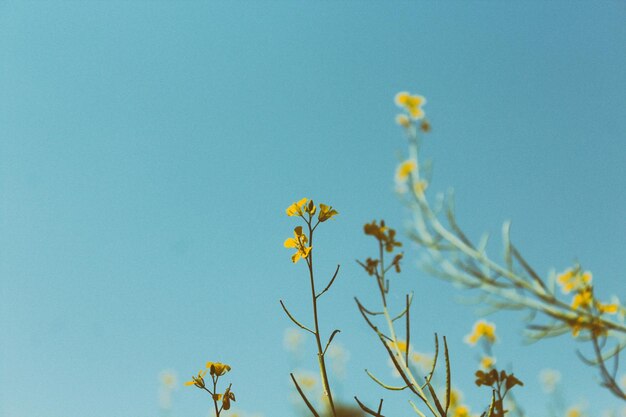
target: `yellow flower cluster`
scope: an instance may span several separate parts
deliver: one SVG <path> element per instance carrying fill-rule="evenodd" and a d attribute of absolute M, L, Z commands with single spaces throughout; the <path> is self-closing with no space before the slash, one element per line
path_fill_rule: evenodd
<path fill-rule="evenodd" d="M 588 271 L 583 272 L 579 265 L 574 268 L 569 269 L 558 275 L 557 280 L 558 283 L 561 287 L 561 289 L 564 294 L 568 294 L 572 291 L 577 291 L 591 285 L 592 278 L 592 274 Z"/>
<path fill-rule="evenodd" d="M 312 248 L 311 246 L 307 246 L 308 240 L 307 236 L 302 232 L 302 226 L 298 226 L 294 228 L 294 237 L 286 239 L 284 243 L 285 248 L 296 248 L 296 253 L 292 255 L 292 262 L 294 263 L 298 262 L 302 258 L 306 258 L 309 254 Z"/>
<path fill-rule="evenodd" d="M 191 380 L 184 383 L 185 386 L 195 386 L 208 392 L 211 396 L 216 405 L 217 415 L 219 417 L 219 413 L 222 409 L 227 411 L 231 406 L 231 401 L 235 401 L 235 395 L 231 390 L 231 386 L 229 385 L 223 394 L 216 392 L 217 384 L 219 378 L 231 370 L 230 366 L 226 364 L 218 362 L 207 362 L 205 368 L 200 370 L 196 376 L 192 376 Z M 207 388 L 204 377 L 206 376 L 207 372 L 210 374 L 212 381 L 212 390 Z M 218 411 L 217 407 L 217 402 L 222 401 L 222 406 Z"/>
<path fill-rule="evenodd" d="M 594 298 L 592 280 L 592 274 L 588 271 L 583 271 L 579 265 L 576 266 L 565 271 L 557 276 L 557 282 L 560 286 L 563 293 L 568 294 L 573 291 L 574 293 L 571 303 L 572 310 L 582 310 L 599 315 L 606 314 L 616 314 L 619 309 L 618 303 L 603 303 Z M 588 330 L 595 335 L 601 335 L 606 333 L 606 329 L 603 328 L 600 321 L 587 319 L 579 317 L 569 323 L 574 336 L 578 336 L 581 330 Z"/>
<path fill-rule="evenodd" d="M 191 380 L 184 383 L 185 386 L 189 386 L 194 385 L 199 388 L 204 388 L 205 384 L 204 377 L 208 370 L 212 377 L 218 377 L 222 376 L 232 369 L 230 366 L 222 363 L 216 362 L 206 362 L 206 368 L 199 371 L 197 376 L 192 376 Z"/>
<path fill-rule="evenodd" d="M 426 100 L 423 96 L 417 95 L 412 95 L 407 92 L 399 92 L 395 97 L 395 103 L 400 107 L 404 109 L 409 115 L 411 119 L 416 120 L 422 119 L 424 116 L 424 112 L 422 106 L 426 104 Z M 404 116 L 407 119 L 401 119 L 406 124 L 406 128 L 411 122 Z M 401 121 L 397 119 L 399 124 L 404 125 Z M 404 115 L 399 115 L 400 118 Z"/>
<path fill-rule="evenodd" d="M 322 223 L 334 217 L 338 212 L 331 206 L 320 204 L 318 208 L 313 201 L 303 197 L 302 199 L 290 205 L 286 210 L 286 214 L 291 217 L 297 216 L 303 218 L 309 227 L 309 231 L 314 230 L 318 223 Z M 295 263 L 304 258 L 308 257 L 313 247 L 308 246 L 309 239 L 303 231 L 302 225 L 294 228 L 294 237 L 284 240 L 284 247 L 296 249 L 296 251 L 292 256 L 292 262 Z M 312 225 L 313 216 L 318 212 L 317 220 L 317 224 Z"/>
<path fill-rule="evenodd" d="M 484 339 L 489 343 L 493 343 L 496 341 L 495 328 L 495 324 L 487 322 L 483 320 L 479 320 L 474 324 L 473 329 L 471 333 L 464 338 L 465 342 L 471 345 L 475 345 L 479 340 Z"/>
<path fill-rule="evenodd" d="M 309 215 L 310 219 L 316 213 L 317 209 L 313 201 L 306 198 L 302 198 L 302 199 L 296 202 L 289 206 L 286 210 L 286 214 L 291 217 L 296 216 L 304 217 L 305 213 Z M 324 222 L 328 220 L 338 214 L 338 212 L 330 206 L 324 204 L 320 204 L 319 207 L 318 222 Z"/>
<path fill-rule="evenodd" d="M 395 95 L 395 103 L 407 113 L 396 114 L 395 122 L 406 129 L 410 129 L 413 125 L 413 121 L 421 120 L 419 127 L 425 134 L 431 131 L 431 124 L 424 118 L 425 114 L 422 108 L 426 103 L 426 99 L 422 96 L 418 95 L 412 95 L 407 92 L 401 92 Z"/>

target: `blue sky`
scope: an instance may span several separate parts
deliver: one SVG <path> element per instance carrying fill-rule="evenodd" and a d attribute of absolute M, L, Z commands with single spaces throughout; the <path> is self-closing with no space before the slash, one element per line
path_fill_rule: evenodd
<path fill-rule="evenodd" d="M 394 123 L 394 93 L 404 89 L 427 96 L 426 112 L 434 127 L 423 148 L 436 167 L 430 191 L 456 189 L 458 218 L 474 238 L 486 230 L 499 234 L 501 221 L 512 219 L 514 240 L 539 271 L 562 270 L 577 260 L 593 272 L 599 295 L 625 295 L 622 272 L 626 269 L 625 119 L 626 99 L 626 8 L 622 2 L 319 2 L 197 2 L 115 1 L 105 2 L 0 2 L 0 345 L 0 410 L 5 417 L 157 416 L 158 373 L 171 368 L 184 380 L 208 359 L 229 362 L 239 407 L 273 417 L 293 416 L 288 375 L 292 365 L 281 345 L 287 322 L 277 301 L 282 297 L 302 317 L 309 312 L 304 264 L 292 265 L 282 243 L 296 224 L 284 215 L 285 206 L 304 196 L 334 205 L 341 214 L 322 228 L 318 238 L 320 274 L 330 275 L 338 262 L 343 268 L 336 286 L 321 307 L 325 331 L 344 329 L 338 339 L 351 353 L 347 380 L 340 389 L 346 401 L 356 394 L 372 402 L 383 395 L 391 415 L 409 415 L 406 402 L 374 387 L 361 369 L 387 370 L 386 358 L 357 314 L 352 297 L 372 298 L 373 287 L 353 261 L 372 253 L 374 245 L 362 236 L 362 224 L 381 217 L 402 231 L 409 217 L 393 193 L 393 172 L 405 149 L 402 133 Z M 593 411 L 620 405 L 595 385 L 596 374 L 576 360 L 574 344 L 561 339 L 523 347 L 519 315 L 505 313 L 492 316 L 503 341 L 496 347 L 501 363 L 508 363 L 527 384 L 518 394 L 538 416 L 545 409 L 536 374 L 545 367 L 560 368 L 571 402 L 584 395 Z M 476 318 L 473 307 L 459 303 L 457 290 L 428 276 L 417 267 L 418 249 L 409 246 L 405 272 L 397 279 L 398 301 L 403 291 L 416 290 L 415 338 L 418 350 L 429 351 L 433 331 L 448 335 L 454 346 L 452 359 L 458 383 L 468 397 L 481 392 L 472 386 L 475 352 L 461 342 Z M 207 398 L 190 388 L 175 392 L 174 415 L 207 415 Z M 314 370 L 314 357 L 300 365 Z"/>

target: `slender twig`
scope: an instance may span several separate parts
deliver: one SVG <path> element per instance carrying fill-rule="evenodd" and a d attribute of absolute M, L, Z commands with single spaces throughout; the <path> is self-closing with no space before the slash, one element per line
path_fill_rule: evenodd
<path fill-rule="evenodd" d="M 297 390 L 301 396 L 303 400 L 313 415 L 315 417 L 319 417 L 319 415 L 306 396 L 303 391 L 300 387 L 293 373 L 290 373 L 291 378 Z"/>
<path fill-rule="evenodd" d="M 326 287 L 325 286 L 324 290 L 317 295 L 316 294 L 316 298 L 318 298 L 326 292 L 331 287 L 337 276 L 339 271 L 340 265 L 337 265 L 336 271 Z"/>
<path fill-rule="evenodd" d="M 288 310 L 282 300 L 279 300 L 282 307 L 285 312 L 290 319 L 299 327 L 315 335 L 315 332 L 302 324 L 297 320 L 295 318 Z"/>

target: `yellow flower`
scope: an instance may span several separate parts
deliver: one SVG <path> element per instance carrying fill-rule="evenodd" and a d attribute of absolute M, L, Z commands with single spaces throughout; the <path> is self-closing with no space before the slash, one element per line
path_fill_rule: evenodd
<path fill-rule="evenodd" d="M 320 204 L 320 211 L 318 217 L 318 218 L 320 222 L 324 222 L 338 214 L 338 212 L 330 206 L 328 206 L 324 204 Z"/>
<path fill-rule="evenodd" d="M 460 405 L 454 409 L 453 416 L 454 417 L 468 417 L 470 416 L 469 411 L 469 407 L 468 407 L 465 405 Z"/>
<path fill-rule="evenodd" d="M 568 409 L 566 413 L 566 417 L 580 417 L 582 416 L 582 412 L 580 408 L 576 406 L 573 406 Z"/>
<path fill-rule="evenodd" d="M 302 208 L 304 206 L 308 199 L 306 198 L 302 198 L 302 199 L 297 202 L 296 202 L 289 206 L 286 210 L 286 214 L 289 216 L 302 216 L 303 213 Z"/>
<path fill-rule="evenodd" d="M 207 361 L 206 368 L 210 370 L 210 374 L 216 376 L 221 376 L 231 370 L 230 366 L 222 363 L 216 362 L 208 362 Z"/>
<path fill-rule="evenodd" d="M 395 119 L 396 123 L 401 126 L 405 128 L 409 128 L 411 125 L 411 120 L 406 115 L 402 114 L 398 114 Z"/>
<path fill-rule="evenodd" d="M 571 306 L 575 310 L 581 308 L 588 308 L 592 305 L 593 299 L 593 293 L 591 287 L 586 287 L 574 295 Z"/>
<path fill-rule="evenodd" d="M 608 314 L 615 314 L 618 312 L 619 308 L 618 304 L 614 303 L 609 304 L 605 304 L 598 302 L 597 301 L 596 306 L 598 310 L 601 314 L 607 313 Z"/>
<path fill-rule="evenodd" d="M 433 357 L 430 355 L 417 352 L 413 352 L 411 355 L 411 360 L 423 370 L 428 371 L 432 368 L 433 362 Z"/>
<path fill-rule="evenodd" d="M 294 238 L 289 238 L 285 240 L 284 245 L 285 248 L 296 248 L 296 253 L 292 257 L 292 262 L 294 263 L 298 262 L 302 258 L 306 258 L 309 254 L 312 248 L 313 247 L 307 247 L 306 245 L 308 241 L 307 236 L 303 234 L 301 225 L 294 229 Z"/>
<path fill-rule="evenodd" d="M 582 272 L 579 266 L 575 267 L 575 268 L 566 270 L 557 277 L 557 281 L 561 287 L 561 289 L 564 294 L 568 294 L 573 290 L 577 290 L 584 287 L 589 285 L 592 280 L 592 274 L 588 271 Z"/>
<path fill-rule="evenodd" d="M 494 343 L 496 339 L 495 330 L 495 324 L 487 322 L 483 320 L 478 320 L 474 325 L 472 333 L 471 333 L 464 338 L 465 342 L 471 345 L 475 345 L 481 338 L 485 338 L 489 343 Z"/>
<path fill-rule="evenodd" d="M 403 183 L 407 181 L 411 173 L 415 170 L 417 166 L 415 161 L 411 160 L 407 160 L 398 165 L 396 172 L 396 183 Z"/>
<path fill-rule="evenodd" d="M 200 370 L 197 376 L 192 376 L 192 380 L 188 381 L 187 380 L 184 384 L 185 386 L 189 386 L 194 385 L 199 388 L 204 388 L 205 386 L 204 377 L 206 374 L 206 370 Z"/>
<path fill-rule="evenodd" d="M 491 369 L 496 362 L 496 358 L 488 356 L 483 356 L 480 362 L 480 365 L 482 369 L 486 370 Z"/>
<path fill-rule="evenodd" d="M 388 345 L 390 348 L 395 350 L 396 348 L 402 353 L 404 353 L 406 351 L 407 347 L 407 345 L 405 341 L 399 340 L 395 342 L 391 341 L 388 341 Z M 394 353 L 398 354 L 395 352 L 394 352 Z"/>
<path fill-rule="evenodd" d="M 402 107 L 407 110 L 407 111 L 412 118 L 416 120 L 420 119 L 424 117 L 424 112 L 422 106 L 426 104 L 426 100 L 423 96 L 415 95 L 411 95 L 407 92 L 399 92 L 395 97 L 395 102 L 398 106 Z"/>

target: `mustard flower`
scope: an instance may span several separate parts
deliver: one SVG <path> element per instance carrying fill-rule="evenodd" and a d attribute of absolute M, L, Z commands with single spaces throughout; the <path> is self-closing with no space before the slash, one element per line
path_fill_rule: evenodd
<path fill-rule="evenodd" d="M 562 293 L 567 294 L 574 290 L 577 290 L 585 287 L 591 284 L 592 278 L 592 274 L 588 271 L 582 272 L 579 266 L 572 269 L 569 269 L 558 275 L 557 281 L 561 287 Z"/>
<path fill-rule="evenodd" d="M 617 303 L 603 304 L 605 303 L 596 302 L 596 307 L 601 314 L 606 314 L 604 313 L 611 314 L 615 314 L 617 313 L 619 309 L 619 305 Z"/>
<path fill-rule="evenodd" d="M 468 417 L 470 416 L 469 407 L 465 405 L 459 405 L 457 408 L 456 406 L 453 413 L 453 417 Z"/>
<path fill-rule="evenodd" d="M 492 369 L 496 362 L 496 358 L 489 356 L 483 356 L 481 359 L 480 363 L 480 367 L 485 370 L 486 370 Z"/>
<path fill-rule="evenodd" d="M 496 339 L 495 330 L 495 324 L 487 322 L 483 320 L 478 320 L 474 325 L 473 329 L 471 333 L 465 337 L 464 341 L 471 345 L 475 345 L 482 337 L 490 343 L 494 343 Z"/>
<path fill-rule="evenodd" d="M 592 306 L 593 300 L 593 293 L 591 287 L 586 287 L 578 292 L 578 293 L 574 295 L 571 305 L 574 310 L 581 308 L 588 308 Z"/>
<path fill-rule="evenodd" d="M 411 125 L 411 121 L 409 117 L 403 114 L 398 114 L 395 119 L 396 123 L 401 126 L 405 128 L 409 128 Z"/>
<path fill-rule="evenodd" d="M 330 206 L 328 206 L 324 204 L 320 204 L 320 211 L 318 217 L 318 218 L 320 222 L 324 222 L 338 214 L 338 212 Z"/>
<path fill-rule="evenodd" d="M 308 200 L 307 198 L 302 198 L 302 199 L 296 202 L 289 206 L 286 210 L 286 214 L 291 217 L 292 216 L 301 216 L 303 215 L 303 211 L 302 209 Z"/>
<path fill-rule="evenodd" d="M 184 383 L 185 386 L 189 386 L 194 385 L 197 387 L 202 389 L 205 388 L 205 384 L 204 377 L 205 376 L 207 371 L 205 370 L 200 370 L 197 376 L 192 376 L 191 380 Z"/>
<path fill-rule="evenodd" d="M 309 254 L 312 248 L 311 246 L 307 247 L 308 240 L 306 236 L 302 231 L 302 226 L 297 226 L 294 230 L 294 238 L 289 238 L 285 240 L 284 245 L 285 248 L 296 248 L 296 253 L 292 257 L 292 262 L 294 263 L 298 262 L 302 258 L 306 258 Z"/>
<path fill-rule="evenodd" d="M 566 412 L 566 417 L 582 417 L 583 414 L 581 408 L 578 406 L 571 406 Z"/>
<path fill-rule="evenodd" d="M 408 112 L 412 119 L 418 120 L 424 117 L 424 112 L 422 106 L 426 104 L 426 100 L 423 96 L 417 95 L 411 95 L 407 92 L 399 92 L 395 97 L 395 103 L 400 107 L 404 108 Z"/>
<path fill-rule="evenodd" d="M 213 376 L 222 376 L 232 369 L 229 365 L 217 362 L 207 362 L 206 367 L 211 372 L 209 373 Z"/>
<path fill-rule="evenodd" d="M 408 180 L 411 173 L 414 172 L 417 167 L 416 161 L 411 160 L 407 160 L 398 165 L 396 172 L 396 176 L 395 176 L 397 184 L 403 184 Z"/>

